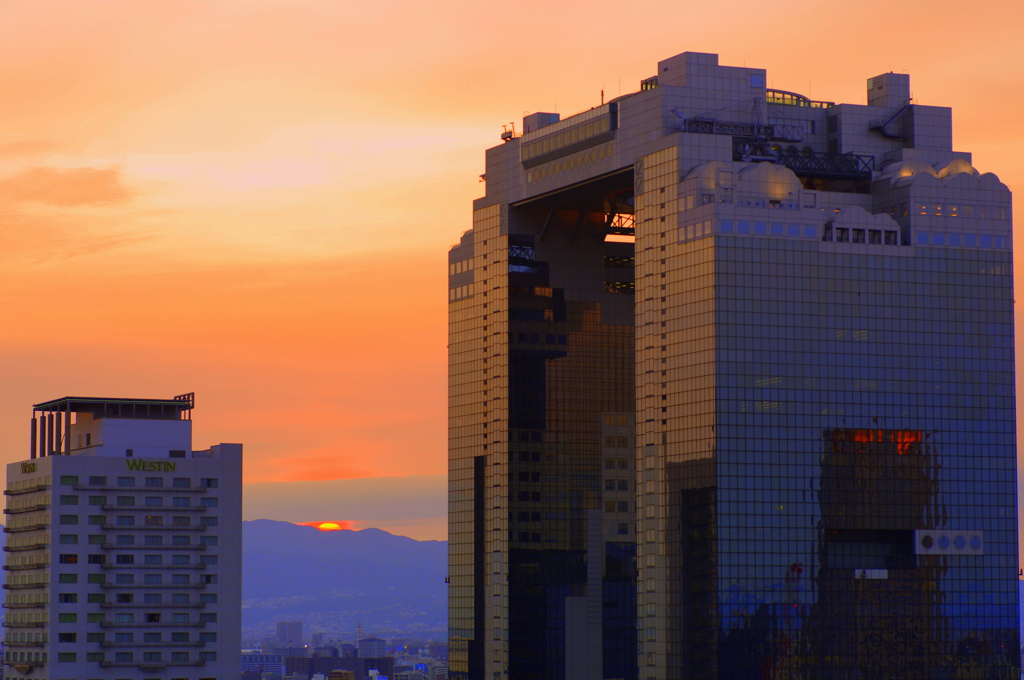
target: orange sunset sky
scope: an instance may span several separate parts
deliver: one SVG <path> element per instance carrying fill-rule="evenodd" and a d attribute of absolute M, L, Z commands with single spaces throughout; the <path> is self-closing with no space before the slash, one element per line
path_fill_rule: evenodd
<path fill-rule="evenodd" d="M 245 443 L 246 518 L 350 522 L 422 538 L 443 539 L 446 456 L 446 250 L 470 224 L 471 199 L 482 194 L 483 149 L 498 143 L 502 125 L 539 109 L 568 115 L 630 90 L 655 73 L 657 61 L 686 50 L 720 53 L 721 64 L 767 67 L 769 86 L 838 102 L 864 103 L 866 78 L 888 71 L 908 71 L 917 103 L 953 106 L 955 149 L 974 152 L 974 166 L 1024 189 L 1024 3 L 929 1 L 544 2 L 292 0 L 0 0 L 0 442 L 5 464 L 27 456 L 30 404 L 67 395 L 157 397 L 196 392 L 195 444 Z M 401 488 L 386 507 L 364 511 L 360 500 Z M 340 504 L 301 505 L 313 487 Z"/>

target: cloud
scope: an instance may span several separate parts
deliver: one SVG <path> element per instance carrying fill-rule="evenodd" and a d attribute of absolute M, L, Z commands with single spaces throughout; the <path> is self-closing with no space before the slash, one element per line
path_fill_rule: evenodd
<path fill-rule="evenodd" d="M 25 140 L 21 141 L 0 144 L 0 159 L 18 158 L 22 157 L 35 156 L 54 152 L 59 150 L 64 146 L 55 142 L 40 140 Z"/>
<path fill-rule="evenodd" d="M 37 167 L 0 179 L 0 198 L 13 202 L 38 202 L 60 207 L 97 206 L 113 206 L 127 203 L 135 197 L 136 192 L 125 185 L 121 171 L 116 168 L 65 168 Z"/>

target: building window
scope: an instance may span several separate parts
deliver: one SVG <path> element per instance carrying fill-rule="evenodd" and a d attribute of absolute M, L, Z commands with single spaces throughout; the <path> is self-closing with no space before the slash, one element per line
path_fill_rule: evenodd
<path fill-rule="evenodd" d="M 77 640 L 77 633 L 58 633 L 58 642 L 63 643 L 75 643 Z"/>
<path fill-rule="evenodd" d="M 105 574 L 87 574 L 87 582 L 93 584 L 101 584 L 105 583 Z"/>
<path fill-rule="evenodd" d="M 131 487 L 135 486 L 135 477 L 117 477 L 117 486 L 122 487 Z"/>
<path fill-rule="evenodd" d="M 89 662 L 97 662 L 102 663 L 105 659 L 105 654 L 101 652 L 88 652 L 86 655 L 86 660 Z"/>
<path fill-rule="evenodd" d="M 135 535 L 117 535 L 115 541 L 116 545 L 121 546 L 129 546 L 135 544 Z"/>
<path fill-rule="evenodd" d="M 158 507 L 163 505 L 163 497 L 145 497 L 145 505 L 149 507 Z"/>
<path fill-rule="evenodd" d="M 215 584 L 218 582 L 218 578 L 216 574 L 203 574 L 203 583 L 208 584 Z"/>
<path fill-rule="evenodd" d="M 105 614 L 101 613 L 88 613 L 87 616 L 87 622 L 94 623 L 101 623 L 105 622 Z"/>
<path fill-rule="evenodd" d="M 60 495 L 60 505 L 79 505 L 79 497 L 76 495 Z"/>
<path fill-rule="evenodd" d="M 135 563 L 134 555 L 128 554 L 121 554 L 116 556 L 116 563 L 120 565 L 127 565 Z"/>
<path fill-rule="evenodd" d="M 208 604 L 213 604 L 217 603 L 217 593 L 204 593 L 200 595 L 200 602 Z"/>
<path fill-rule="evenodd" d="M 101 515 L 88 515 L 88 525 L 97 525 L 101 526 L 106 524 L 105 517 Z"/>
<path fill-rule="evenodd" d="M 89 505 L 97 506 L 101 506 L 107 503 L 107 496 L 89 496 L 88 501 Z"/>
<path fill-rule="evenodd" d="M 116 603 L 121 604 L 130 604 L 134 602 L 134 594 L 130 593 L 117 593 L 116 596 Z"/>
<path fill-rule="evenodd" d="M 214 546 L 218 545 L 218 536 L 200 536 L 200 544 L 207 546 Z"/>
<path fill-rule="evenodd" d="M 171 623 L 189 623 L 189 613 L 173 613 L 171 616 Z"/>
<path fill-rule="evenodd" d="M 133 652 L 115 652 L 115 662 L 124 663 L 131 662 L 134 660 L 134 656 Z"/>
<path fill-rule="evenodd" d="M 78 583 L 78 578 L 77 574 L 58 574 L 58 583 Z"/>
<path fill-rule="evenodd" d="M 207 623 L 217 623 L 217 613 L 200 613 L 200 621 Z"/>
<path fill-rule="evenodd" d="M 77 658 L 77 654 L 74 652 L 61 652 L 57 654 L 57 661 L 60 663 L 72 663 L 76 662 Z"/>
<path fill-rule="evenodd" d="M 171 632 L 171 642 L 189 642 L 189 633 L 185 632 Z"/>
<path fill-rule="evenodd" d="M 78 564 L 78 554 L 60 554 L 59 557 L 58 562 L 62 564 Z"/>
<path fill-rule="evenodd" d="M 218 499 L 215 497 L 204 497 L 200 499 L 201 505 L 207 507 L 218 507 Z"/>
<path fill-rule="evenodd" d="M 103 476 L 89 476 L 89 485 L 94 486 L 107 486 L 107 477 Z"/>
<path fill-rule="evenodd" d="M 59 523 L 63 525 L 76 525 L 79 523 L 79 519 L 77 515 L 60 515 Z"/>
<path fill-rule="evenodd" d="M 186 488 L 190 487 L 191 483 L 191 478 L 174 478 L 172 484 L 173 487 L 178 488 Z"/>
<path fill-rule="evenodd" d="M 64 475 L 60 477 L 60 484 L 65 485 L 78 485 L 79 481 L 77 476 Z"/>
<path fill-rule="evenodd" d="M 135 580 L 135 576 L 132 574 L 117 574 L 114 581 L 118 584 L 134 584 Z"/>
<path fill-rule="evenodd" d="M 119 613 L 115 615 L 115 623 L 134 623 L 134 614 L 130 613 Z"/>
<path fill-rule="evenodd" d="M 163 537 L 159 535 L 146 535 L 144 538 L 144 544 L 147 546 L 163 546 Z"/>
<path fill-rule="evenodd" d="M 172 604 L 188 604 L 190 600 L 189 594 L 185 593 L 176 593 L 172 595 Z"/>
<path fill-rule="evenodd" d="M 87 595 L 87 602 L 95 604 L 97 603 L 101 604 L 105 602 L 106 600 L 105 594 L 101 593 L 92 593 Z"/>
<path fill-rule="evenodd" d="M 58 616 L 58 623 L 77 623 L 77 613 L 59 613 Z"/>
<path fill-rule="evenodd" d="M 58 593 L 58 602 L 65 604 L 77 603 L 77 593 Z"/>
<path fill-rule="evenodd" d="M 181 585 L 190 583 L 190 574 L 172 574 L 172 583 L 176 585 Z"/>
<path fill-rule="evenodd" d="M 145 526 L 163 526 L 163 515 L 147 515 L 145 518 Z"/>
<path fill-rule="evenodd" d="M 87 562 L 90 564 L 104 564 L 106 561 L 106 555 L 99 555 L 93 554 L 88 556 Z"/>
<path fill-rule="evenodd" d="M 105 543 L 105 535 L 88 535 L 87 543 L 91 545 L 101 545 Z"/>
<path fill-rule="evenodd" d="M 172 565 L 188 565 L 190 562 L 188 555 L 172 555 Z"/>
<path fill-rule="evenodd" d="M 144 583 L 148 585 L 160 585 L 162 582 L 162 574 L 145 574 L 144 577 Z"/>
<path fill-rule="evenodd" d="M 92 643 L 103 643 L 105 640 L 105 633 L 87 633 L 87 642 Z"/>
<path fill-rule="evenodd" d="M 145 477 L 145 486 L 150 488 L 163 486 L 163 477 Z"/>
<path fill-rule="evenodd" d="M 135 506 L 135 498 L 128 496 L 118 496 L 116 499 L 117 506 Z"/>
<path fill-rule="evenodd" d="M 216 661 L 217 657 L 215 652 L 200 652 L 200 660 L 205 661 Z"/>
<path fill-rule="evenodd" d="M 116 516 L 116 526 L 135 526 L 135 516 Z"/>
<path fill-rule="evenodd" d="M 218 561 L 218 556 L 214 555 L 203 555 L 199 558 L 202 564 L 211 565 L 216 565 Z"/>
<path fill-rule="evenodd" d="M 144 595 L 144 604 L 162 604 L 162 595 L 158 593 L 148 593 Z"/>
<path fill-rule="evenodd" d="M 144 564 L 149 565 L 158 565 L 162 564 L 162 555 L 144 555 Z"/>
<path fill-rule="evenodd" d="M 160 623 L 161 619 L 161 613 L 146 613 L 145 615 L 147 623 Z"/>
<path fill-rule="evenodd" d="M 172 544 L 175 546 L 185 546 L 190 545 L 190 537 L 186 535 L 181 535 L 177 536 L 172 536 Z M 202 538 L 207 538 L 206 536 Z"/>
<path fill-rule="evenodd" d="M 173 497 L 172 500 L 172 505 L 175 507 L 190 507 L 190 499 L 186 497 Z"/>
<path fill-rule="evenodd" d="M 207 488 L 218 488 L 218 479 L 214 478 L 202 478 L 201 481 L 201 486 Z"/>

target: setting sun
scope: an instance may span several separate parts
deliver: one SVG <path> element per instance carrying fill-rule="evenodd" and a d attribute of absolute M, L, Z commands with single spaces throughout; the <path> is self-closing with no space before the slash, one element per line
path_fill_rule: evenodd
<path fill-rule="evenodd" d="M 358 530 L 355 526 L 355 522 L 349 521 L 314 521 L 312 522 L 296 522 L 295 524 L 302 526 L 309 526 L 324 531 L 353 530 Z"/>

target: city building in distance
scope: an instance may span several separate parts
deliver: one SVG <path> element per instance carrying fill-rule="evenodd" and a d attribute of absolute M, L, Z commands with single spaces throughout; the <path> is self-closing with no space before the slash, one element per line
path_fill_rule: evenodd
<path fill-rule="evenodd" d="M 995 177 L 975 170 L 970 153 L 953 151 L 951 109 L 912 101 L 908 74 L 888 73 L 867 80 L 867 105 L 836 104 L 766 87 L 765 69 L 720 66 L 714 54 L 684 53 L 661 62 L 639 90 L 570 117 L 534 112 L 486 153 L 485 195 L 474 203 L 473 226 L 449 252 L 450 356 L 450 676 L 459 680 L 733 679 L 770 677 L 813 680 L 868 678 L 1019 677 L 1010 190 Z"/>
<path fill-rule="evenodd" d="M 302 621 L 281 621 L 276 623 L 276 638 L 280 647 L 301 647 L 303 644 Z"/>
<path fill-rule="evenodd" d="M 68 397 L 34 405 L 29 458 L 7 466 L 5 598 L 4 677 L 24 679 L 137 680 L 235 680 L 239 675 L 241 636 L 241 496 L 242 446 L 224 443 L 203 451 L 191 448 L 193 394 L 167 399 L 116 399 Z"/>

